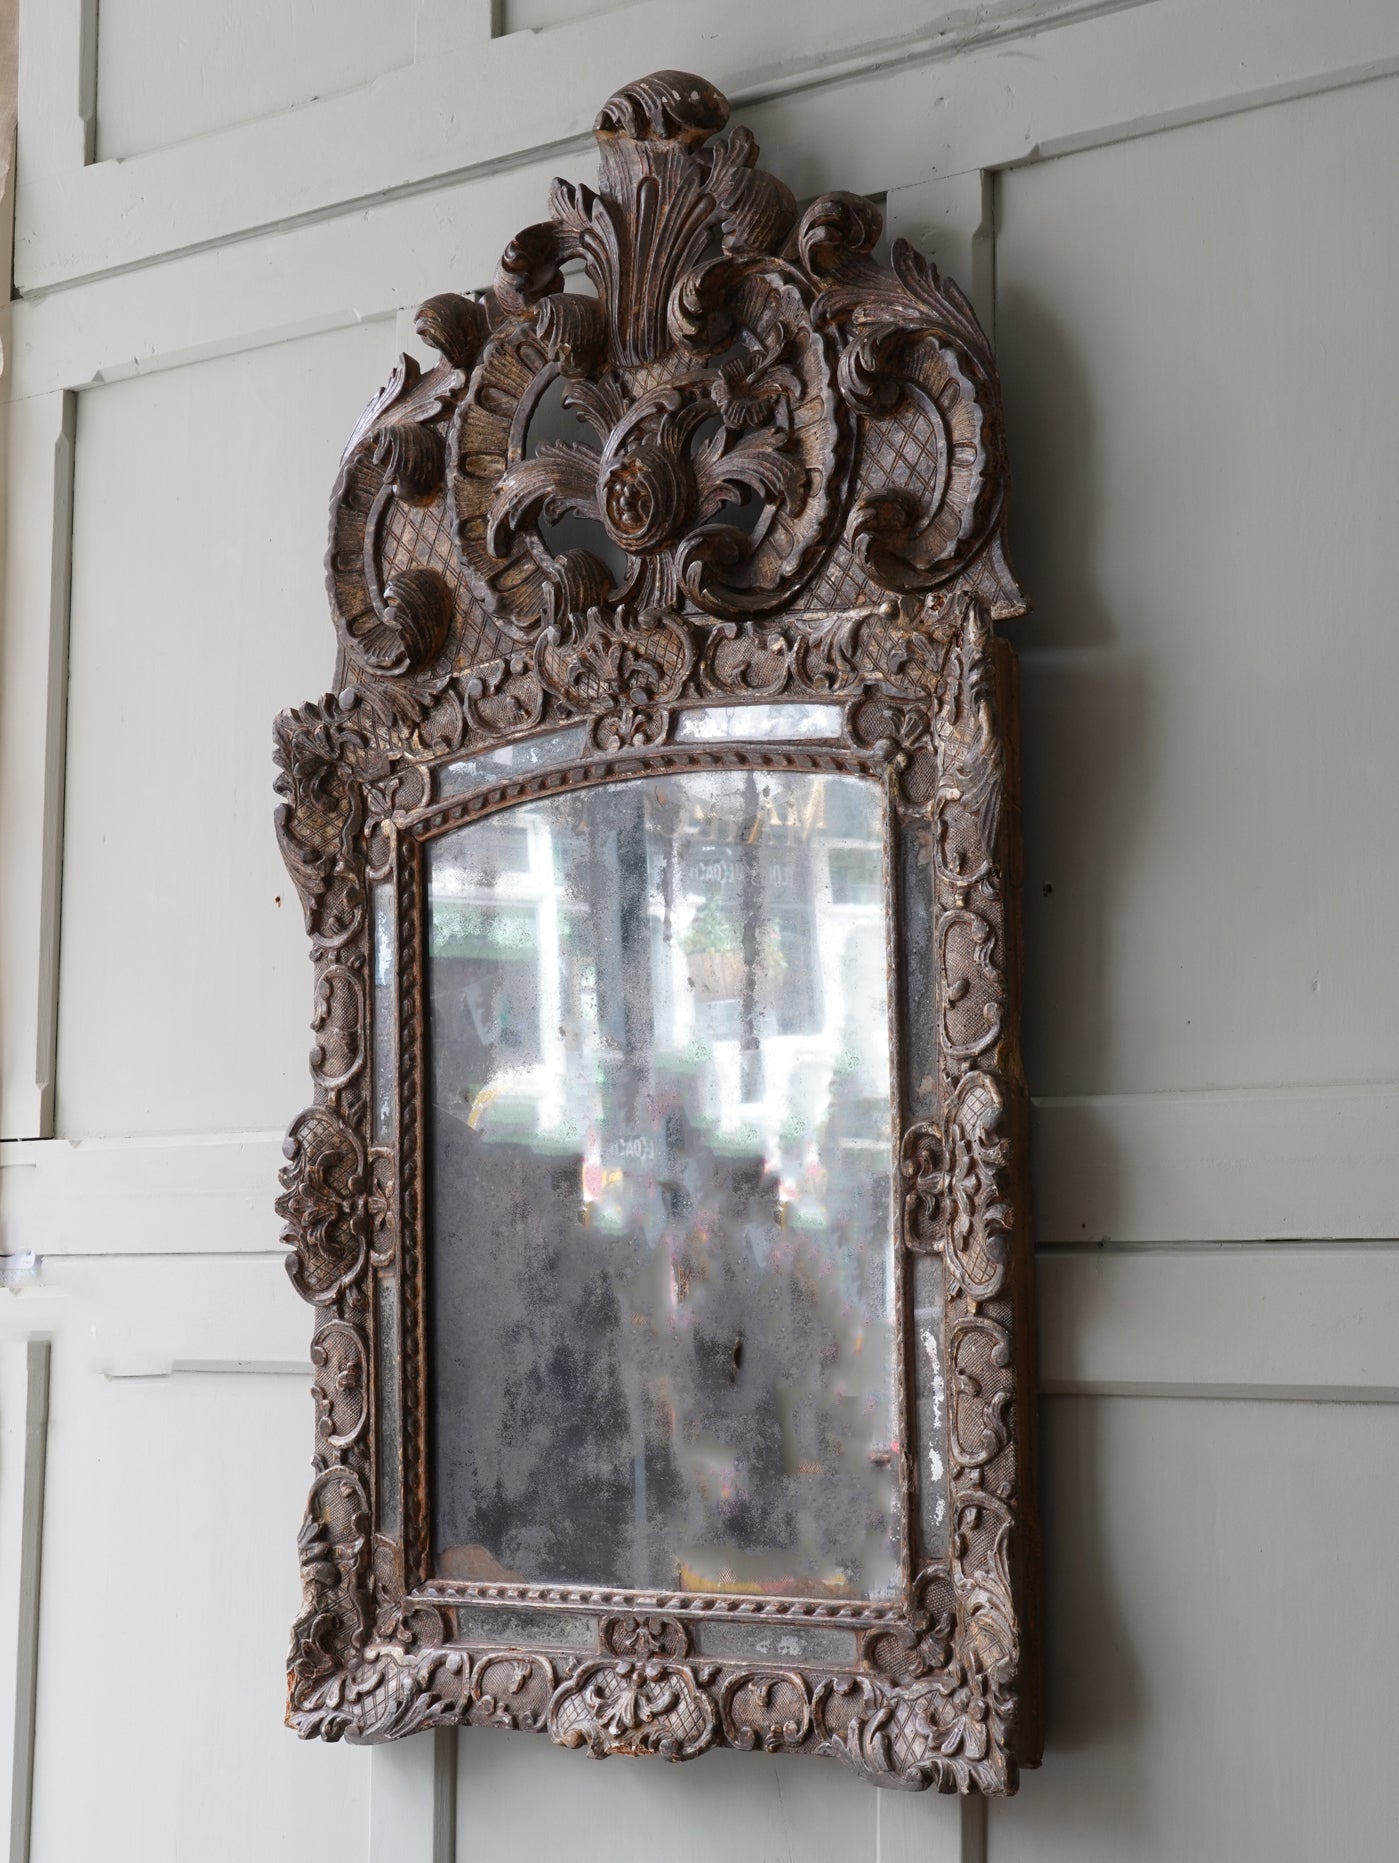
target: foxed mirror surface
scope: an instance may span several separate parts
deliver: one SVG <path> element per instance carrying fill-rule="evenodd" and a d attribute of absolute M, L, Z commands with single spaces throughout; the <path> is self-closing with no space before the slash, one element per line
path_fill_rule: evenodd
<path fill-rule="evenodd" d="M 848 1599 L 886 1599 L 898 1588 L 901 1535 L 895 1347 L 895 1200 L 885 799 L 881 784 L 862 776 L 755 769 L 698 771 L 560 791 L 439 835 L 425 846 L 430 1456 L 433 1575 L 446 1579 Z"/>

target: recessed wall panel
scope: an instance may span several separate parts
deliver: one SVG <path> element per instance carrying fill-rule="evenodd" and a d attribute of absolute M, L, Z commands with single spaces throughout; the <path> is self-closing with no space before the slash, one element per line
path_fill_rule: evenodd
<path fill-rule="evenodd" d="M 77 433 L 60 977 L 58 1127 L 61 1136 L 279 1128 L 303 1104 L 312 999 L 300 907 L 281 862 L 273 831 L 272 716 L 324 688 L 330 627 L 322 571 L 326 499 L 342 443 L 366 392 L 391 366 L 392 324 L 382 323 L 278 345 L 83 391 Z"/>
<path fill-rule="evenodd" d="M 1394 626 L 1393 503 L 1399 476 L 1399 228 L 1381 180 L 1399 166 L 1399 85 L 1389 79 L 1103 147 L 1003 174 L 996 247 L 996 327 L 1013 461 L 1011 553 L 1035 612 L 1012 630 L 1022 654 L 1028 1073 L 1036 1095 L 1387 1081 L 1399 1067 L 1399 995 L 1392 982 L 1399 935 L 1399 739 L 1390 717 L 1399 674 L 1399 630 Z"/>
<path fill-rule="evenodd" d="M 96 160 L 123 159 L 365 85 L 384 72 L 412 63 L 417 0 L 240 0 L 236 5 L 191 5 L 188 0 L 101 0 L 98 22 Z"/>

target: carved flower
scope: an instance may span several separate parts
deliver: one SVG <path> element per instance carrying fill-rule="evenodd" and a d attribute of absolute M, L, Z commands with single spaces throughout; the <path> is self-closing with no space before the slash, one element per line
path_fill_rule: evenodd
<path fill-rule="evenodd" d="M 630 553 L 641 554 L 664 548 L 683 530 L 696 503 L 697 487 L 693 468 L 687 456 L 663 446 L 643 444 L 604 465 L 599 474 L 599 515 L 613 541 Z"/>
<path fill-rule="evenodd" d="M 392 1161 L 382 1156 L 376 1156 L 372 1162 L 370 1187 L 366 1198 L 365 1207 L 373 1238 L 373 1258 L 375 1266 L 386 1266 L 392 1259 L 394 1237 L 393 1220 L 395 1204 Z"/>
<path fill-rule="evenodd" d="M 679 1622 L 662 1618 L 614 1618 L 606 1621 L 604 1628 L 605 1645 L 619 1655 L 631 1657 L 644 1664 L 654 1664 L 653 1659 L 659 1657 L 676 1657 L 684 1654 L 687 1647 L 686 1633 Z M 629 1670 L 632 1664 L 619 1666 L 618 1673 Z M 655 1667 L 656 1676 L 661 1673 L 660 1667 Z"/>

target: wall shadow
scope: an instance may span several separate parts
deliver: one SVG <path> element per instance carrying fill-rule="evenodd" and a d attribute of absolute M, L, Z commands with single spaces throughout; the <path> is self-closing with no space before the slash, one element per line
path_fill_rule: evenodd
<path fill-rule="evenodd" d="M 1010 289 L 999 302 L 997 323 L 1012 473 L 1010 535 L 1013 560 L 1033 609 L 1030 615 L 1004 629 L 1020 656 L 1026 902 L 1026 1062 L 1032 1093 L 1054 1097 L 1112 1091 L 1114 1054 L 1109 987 L 1115 906 L 1135 859 L 1137 831 L 1150 784 L 1158 727 L 1143 659 L 1134 642 L 1131 616 L 1109 602 L 1099 582 L 1099 561 L 1106 547 L 1094 387 L 1071 333 L 1028 292 Z"/>
<path fill-rule="evenodd" d="M 997 295 L 997 336 L 1012 474 L 1010 553 L 1033 612 L 1004 630 L 1020 657 L 1025 903 L 1025 1063 L 1032 1095 L 1048 1098 L 1113 1091 L 1110 965 L 1117 893 L 1130 866 L 1159 731 L 1142 656 L 1134 647 L 1130 615 L 1117 613 L 1100 580 L 1104 500 L 1094 385 L 1074 336 L 1033 293 L 1010 288 Z M 1045 1787 L 1055 1797 L 1091 1754 L 1095 1772 L 1111 1759 L 1115 1788 L 1069 1814 L 1095 1846 L 1109 1835 L 1126 1856 L 1134 1839 L 1132 1771 L 1143 1763 L 1134 1735 L 1143 1715 L 1143 1681 L 1127 1621 L 1115 1594 L 1107 1549 L 1110 1500 L 1101 1452 L 1102 1402 L 1095 1398 L 1041 1399 L 1040 1484 L 1044 1570 L 1045 1772 L 1025 1776 L 1024 1800 L 1045 1810 Z M 1100 1128 L 1086 1136 L 1082 1156 L 1054 1162 L 1053 1229 L 1036 1226 L 1036 1242 L 1097 1244 L 1080 1223 L 1064 1174 L 1095 1184 L 1094 1204 L 1111 1209 L 1116 1161 L 1108 1134 Z M 1015 1807 L 996 1805 L 991 1816 L 991 1854 L 999 1827 Z"/>

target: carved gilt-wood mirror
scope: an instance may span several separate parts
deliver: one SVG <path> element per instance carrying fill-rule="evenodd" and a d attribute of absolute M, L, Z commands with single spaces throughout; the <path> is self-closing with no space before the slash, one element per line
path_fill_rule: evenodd
<path fill-rule="evenodd" d="M 305 1602 L 291 1644 L 289 1721 L 301 1734 L 374 1742 L 450 1723 L 524 1728 L 594 1752 L 693 1757 L 716 1745 L 834 1756 L 881 1785 L 1007 1792 L 1037 1755 L 1032 1310 L 1024 1188 L 1025 1106 L 1017 1048 L 1018 877 L 1013 658 L 992 627 L 1025 607 L 1003 556 L 1006 472 L 995 364 L 968 300 L 903 243 L 878 262 L 881 214 L 863 197 L 828 194 L 801 212 L 711 84 L 664 72 L 622 89 L 598 115 L 599 189 L 556 181 L 546 218 L 510 243 L 489 291 L 430 299 L 416 321 L 436 366 L 403 358 L 352 434 L 332 496 L 328 583 L 339 646 L 333 694 L 278 719 L 278 836 L 302 900 L 315 961 L 314 1102 L 290 1127 L 281 1201 L 294 1286 L 315 1308 L 315 1471 L 300 1547 Z"/>

